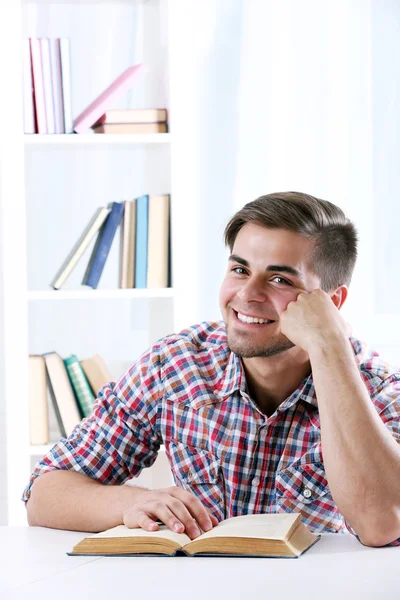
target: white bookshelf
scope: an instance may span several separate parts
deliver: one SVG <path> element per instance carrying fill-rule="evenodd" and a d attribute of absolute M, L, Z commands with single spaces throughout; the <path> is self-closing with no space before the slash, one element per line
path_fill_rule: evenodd
<path fill-rule="evenodd" d="M 197 316 L 198 291 L 196 272 L 200 234 L 196 226 L 201 199 L 198 192 L 197 157 L 192 153 L 195 91 L 191 83 L 192 62 L 185 50 L 194 34 L 185 25 L 185 0 L 141 0 L 76 2 L 3 0 L 0 7 L 0 74 L 10 93 L 0 95 L 0 109 L 7 117 L 0 125 L 0 270 L 2 293 L 0 299 L 0 488 L 0 524 L 26 524 L 26 512 L 20 498 L 35 459 L 47 451 L 48 446 L 32 447 L 29 442 L 28 385 L 28 354 L 57 350 L 62 355 L 75 353 L 83 358 L 97 351 L 110 361 L 113 375 L 124 371 L 155 339 L 193 323 Z M 27 37 L 71 37 L 73 116 L 77 114 L 129 64 L 144 62 L 151 66 L 148 80 L 137 85 L 115 108 L 167 106 L 171 133 L 147 135 L 23 135 L 21 40 Z M 62 290 L 47 289 L 51 279 L 96 207 L 109 202 L 138 197 L 143 194 L 171 193 L 172 262 L 173 288 L 158 290 L 117 290 L 117 263 L 118 245 L 115 241 L 97 290 L 81 289 L 80 283 L 87 260 L 82 260 Z M 112 36 L 113 27 L 118 29 L 118 35 Z M 160 482 L 165 481 L 165 467 Z"/>

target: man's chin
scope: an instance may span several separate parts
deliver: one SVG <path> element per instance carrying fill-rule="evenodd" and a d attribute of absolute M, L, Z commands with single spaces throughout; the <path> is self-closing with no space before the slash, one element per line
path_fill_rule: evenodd
<path fill-rule="evenodd" d="M 281 341 L 262 346 L 253 344 L 250 342 L 245 343 L 234 339 L 230 339 L 229 334 L 227 342 L 230 350 L 237 355 L 242 358 L 268 357 L 272 357 L 282 353 L 294 347 L 294 345 L 290 340 Z"/>

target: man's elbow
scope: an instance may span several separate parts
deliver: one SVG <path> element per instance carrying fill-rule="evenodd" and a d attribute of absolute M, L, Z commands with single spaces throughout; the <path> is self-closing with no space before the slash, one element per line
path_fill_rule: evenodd
<path fill-rule="evenodd" d="M 363 545 L 373 547 L 381 547 L 389 545 L 400 538 L 400 514 L 397 513 L 390 518 L 380 519 L 378 523 L 374 526 L 369 525 L 366 529 L 358 534 L 358 538 Z"/>
<path fill-rule="evenodd" d="M 32 527 L 37 526 L 39 525 L 35 516 L 33 506 L 33 502 L 29 498 L 27 502 L 26 501 L 27 519 L 28 525 Z"/>

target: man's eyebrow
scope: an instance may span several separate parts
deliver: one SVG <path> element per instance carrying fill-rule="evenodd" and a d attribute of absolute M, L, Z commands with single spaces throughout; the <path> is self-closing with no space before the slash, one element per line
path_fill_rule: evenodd
<path fill-rule="evenodd" d="M 286 265 L 268 265 L 265 270 L 268 271 L 286 273 L 299 278 L 304 279 L 304 275 L 299 271 L 293 267 Z M 238 256 L 239 255 L 232 254 L 228 260 L 232 262 L 236 262 L 246 267 L 249 267 L 249 262 L 245 259 Z"/>

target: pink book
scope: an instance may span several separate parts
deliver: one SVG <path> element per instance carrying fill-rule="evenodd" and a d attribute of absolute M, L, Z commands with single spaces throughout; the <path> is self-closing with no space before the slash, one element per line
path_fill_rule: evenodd
<path fill-rule="evenodd" d="M 105 112 L 109 108 L 111 103 L 124 92 L 128 90 L 137 76 L 147 69 L 142 63 L 128 68 L 112 82 L 112 84 L 107 88 L 74 120 L 74 131 L 77 133 L 82 133 L 91 127 Z"/>

